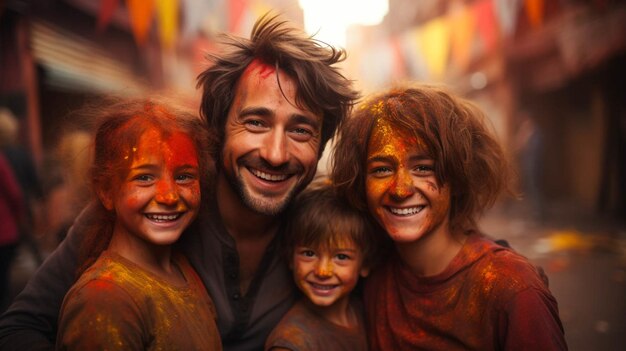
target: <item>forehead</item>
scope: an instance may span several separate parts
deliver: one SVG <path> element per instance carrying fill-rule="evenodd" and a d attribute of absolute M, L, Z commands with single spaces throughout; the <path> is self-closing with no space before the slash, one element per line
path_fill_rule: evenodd
<path fill-rule="evenodd" d="M 281 108 L 289 109 L 290 113 L 295 113 L 309 117 L 319 121 L 321 120 L 321 114 L 316 113 L 306 106 L 297 106 L 297 100 L 298 86 L 296 80 L 280 69 L 278 69 L 255 58 L 244 71 L 236 87 L 236 94 L 233 106 L 237 106 L 236 109 L 241 109 L 250 106 L 265 107 L 274 110 Z"/>
<path fill-rule="evenodd" d="M 326 235 L 322 237 L 319 237 L 309 240 L 313 242 L 305 243 L 301 243 L 301 245 L 310 246 L 317 250 L 323 251 L 344 250 L 346 249 L 351 250 L 359 250 L 358 246 L 354 240 L 347 234 L 330 233 L 326 233 Z"/>
<path fill-rule="evenodd" d="M 180 130 L 173 130 L 166 133 L 154 126 L 148 126 L 146 130 L 141 134 L 137 143 L 132 146 L 131 151 L 133 155 L 133 163 L 145 162 L 149 158 L 155 157 L 162 158 L 167 163 L 180 164 L 178 163 L 193 164 L 197 163 L 197 151 L 192 139 L 189 135 Z"/>
<path fill-rule="evenodd" d="M 386 119 L 382 118 L 378 118 L 374 124 L 368 145 L 368 157 L 390 155 L 397 155 L 400 153 L 404 153 L 416 151 L 424 151 L 426 150 L 424 141 L 409 131 L 393 125 Z"/>

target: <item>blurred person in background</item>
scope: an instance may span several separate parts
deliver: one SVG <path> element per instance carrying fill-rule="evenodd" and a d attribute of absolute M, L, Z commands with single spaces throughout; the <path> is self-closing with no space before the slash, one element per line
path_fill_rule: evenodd
<path fill-rule="evenodd" d="M 221 339 L 226 350 L 262 350 L 266 337 L 294 302 L 296 289 L 286 261 L 278 248 L 283 229 L 284 213 L 294 196 L 301 192 L 313 179 L 324 147 L 350 110 L 359 95 L 335 65 L 345 59 L 345 52 L 319 42 L 275 16 L 266 15 L 256 21 L 249 39 L 228 36 L 224 38 L 226 46 L 222 53 L 208 57 L 212 65 L 198 77 L 198 87 L 202 87 L 201 115 L 218 136 L 218 151 L 213 155 L 217 161 L 217 181 L 214 195 L 207 200 L 211 210 L 198 216 L 206 219 L 202 228 L 180 239 L 181 248 L 199 274 L 215 303 Z M 67 237 L 47 260 L 0 320 L 0 350 L 54 349 L 59 309 L 64 295 L 72 284 L 81 238 L 78 234 L 93 220 L 89 206 L 75 222 Z"/>
<path fill-rule="evenodd" d="M 6 309 L 7 303 L 6 299 L 10 290 L 9 279 L 9 275 L 11 264 L 15 256 L 19 241 L 19 228 L 24 216 L 24 200 L 20 188 L 9 163 L 4 156 L 0 152 L 0 313 Z"/>
<path fill-rule="evenodd" d="M 44 250 L 48 253 L 54 250 L 59 243 L 63 240 L 72 224 L 80 212 L 89 202 L 90 196 L 88 177 L 88 171 L 92 156 L 90 150 L 91 139 L 88 132 L 81 130 L 71 130 L 64 133 L 48 158 L 45 163 L 46 174 L 50 175 L 46 180 L 46 192 L 44 233 Z"/>
<path fill-rule="evenodd" d="M 41 213 L 41 206 L 44 199 L 44 195 L 39 176 L 33 160 L 32 156 L 28 150 L 19 143 L 19 123 L 16 117 L 8 108 L 0 107 L 0 149 L 8 162 L 19 185 L 23 196 L 25 212 L 25 218 L 20 224 L 20 239 L 29 249 L 38 265 L 42 263 L 42 257 L 39 244 L 37 240 L 36 225 L 40 219 Z"/>
<path fill-rule="evenodd" d="M 514 147 L 516 154 L 519 167 L 520 180 L 525 201 L 529 216 L 534 220 L 541 221 L 545 218 L 545 208 L 543 198 L 542 176 L 543 164 L 543 135 L 542 131 L 537 123 L 528 111 L 523 110 L 519 114 L 519 124 L 514 139 Z"/>

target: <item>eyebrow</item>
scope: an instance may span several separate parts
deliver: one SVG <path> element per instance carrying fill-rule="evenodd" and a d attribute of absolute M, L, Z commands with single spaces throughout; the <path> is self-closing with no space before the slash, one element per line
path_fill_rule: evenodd
<path fill-rule="evenodd" d="M 352 252 L 357 252 L 358 250 L 359 249 L 349 248 L 344 248 L 338 247 L 340 248 L 335 248 L 334 251 L 337 252 L 335 251 Z"/>
<path fill-rule="evenodd" d="M 243 117 L 251 115 L 269 116 L 273 115 L 272 111 L 267 108 L 263 107 L 245 107 L 247 108 L 243 108 L 239 113 L 239 117 Z"/>
<path fill-rule="evenodd" d="M 155 164 L 145 163 L 134 167 L 130 167 L 130 171 L 143 170 L 150 170 L 159 168 L 160 167 Z"/>
<path fill-rule="evenodd" d="M 368 158 L 367 158 L 366 162 L 368 163 L 375 162 L 389 162 L 393 160 L 393 159 L 390 155 L 386 154 L 377 154 L 373 156 Z M 435 160 L 430 156 L 426 154 L 419 154 L 417 155 L 412 156 L 408 159 L 411 161 L 431 160 Z"/>
<path fill-rule="evenodd" d="M 129 171 L 138 171 L 147 170 L 151 171 L 158 170 L 162 166 L 154 164 L 146 163 L 145 164 L 141 164 L 137 166 L 133 167 L 130 168 Z M 200 169 L 199 165 L 195 165 L 187 163 L 184 164 L 178 165 L 177 165 L 175 169 L 177 170 L 186 169 Z"/>
<path fill-rule="evenodd" d="M 293 114 L 290 119 L 299 124 L 306 124 L 312 127 L 316 130 L 320 130 L 320 123 L 319 118 L 315 119 L 312 118 L 308 116 L 300 114 Z"/>

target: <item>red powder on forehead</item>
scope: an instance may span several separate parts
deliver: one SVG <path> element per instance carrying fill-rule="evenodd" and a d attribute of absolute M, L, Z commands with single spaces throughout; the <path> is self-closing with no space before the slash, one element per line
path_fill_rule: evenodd
<path fill-rule="evenodd" d="M 251 77 L 254 71 L 257 75 L 258 73 L 259 78 L 264 79 L 275 73 L 275 67 L 272 66 L 264 62 L 257 58 L 252 61 L 245 70 L 242 77 Z"/>
<path fill-rule="evenodd" d="M 198 166 L 198 161 L 197 150 L 190 137 L 186 133 L 180 132 L 175 132 L 164 142 L 168 144 L 169 155 L 165 155 L 165 160 L 167 164 L 171 166 L 176 165 L 183 165 Z"/>

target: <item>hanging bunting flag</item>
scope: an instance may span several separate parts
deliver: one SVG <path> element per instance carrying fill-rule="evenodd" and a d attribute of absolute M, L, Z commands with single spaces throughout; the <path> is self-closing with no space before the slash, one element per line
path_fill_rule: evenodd
<path fill-rule="evenodd" d="M 447 66 L 447 61 L 449 50 L 449 29 L 445 17 L 440 17 L 426 23 L 421 29 L 419 34 L 420 38 L 419 42 L 425 58 L 430 75 L 433 79 L 442 79 L 445 74 Z"/>
<path fill-rule="evenodd" d="M 400 42 L 410 73 L 411 78 L 417 80 L 426 80 L 428 76 L 428 72 L 423 54 L 420 48 L 419 41 L 419 28 L 416 27 L 404 33 L 400 38 Z"/>
<path fill-rule="evenodd" d="M 188 40 L 194 38 L 199 30 L 201 29 L 204 21 L 215 11 L 216 1 L 200 0 L 182 0 L 181 4 L 183 15 L 183 25 L 182 36 L 183 40 Z"/>
<path fill-rule="evenodd" d="M 150 29 L 152 19 L 154 10 L 154 0 L 126 0 L 127 8 L 128 8 L 131 26 L 136 42 L 140 45 L 144 44 L 147 38 L 148 33 Z"/>
<path fill-rule="evenodd" d="M 239 33 L 240 24 L 248 6 L 248 0 L 230 0 L 228 9 L 229 13 L 229 19 L 228 28 L 230 33 Z"/>
<path fill-rule="evenodd" d="M 178 0 L 156 0 L 157 12 L 159 23 L 159 30 L 161 43 L 164 48 L 169 49 L 173 47 L 178 27 Z"/>
<path fill-rule="evenodd" d="M 451 59 L 457 67 L 464 71 L 468 67 L 471 60 L 471 52 L 474 39 L 476 22 L 472 11 L 467 6 L 463 5 L 452 12 L 449 17 L 451 48 Z"/>
<path fill-rule="evenodd" d="M 401 79 L 407 76 L 407 65 L 405 57 L 403 54 L 401 45 L 400 40 L 396 37 L 392 37 L 390 41 L 390 47 L 392 51 L 392 55 L 393 59 L 392 64 L 392 74 L 391 79 Z"/>
<path fill-rule="evenodd" d="M 265 1 L 252 0 L 252 2 L 249 7 L 251 9 L 251 13 L 255 19 L 270 11 L 274 10 L 273 9 L 272 7 L 267 5 Z"/>
<path fill-rule="evenodd" d="M 474 4 L 474 10 L 477 27 L 483 43 L 485 53 L 491 52 L 497 44 L 498 38 L 498 28 L 496 24 L 494 9 L 494 5 L 492 0 L 481 0 Z"/>
<path fill-rule="evenodd" d="M 530 24 L 532 28 L 538 28 L 542 25 L 544 12 L 544 0 L 525 0 L 525 3 L 524 3 L 527 16 Z"/>
<path fill-rule="evenodd" d="M 98 32 L 103 32 L 106 28 L 112 19 L 115 12 L 119 5 L 119 0 L 100 0 L 100 10 L 98 15 L 97 28 Z"/>
<path fill-rule="evenodd" d="M 523 4 L 522 0 L 494 0 L 494 10 L 500 26 L 500 29 L 504 36 L 508 37 L 515 33 L 514 32 L 516 28 L 519 13 Z"/>

